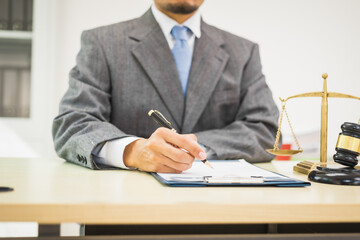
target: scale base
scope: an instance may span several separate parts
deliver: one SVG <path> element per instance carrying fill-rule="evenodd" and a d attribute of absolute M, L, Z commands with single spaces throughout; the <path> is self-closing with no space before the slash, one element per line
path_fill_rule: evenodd
<path fill-rule="evenodd" d="M 310 172 L 316 168 L 316 166 L 321 165 L 325 165 L 328 163 L 319 163 L 307 161 L 303 161 L 301 162 L 300 162 L 296 165 L 293 168 L 294 171 L 300 173 L 308 175 Z"/>
<path fill-rule="evenodd" d="M 296 172 L 308 175 L 310 175 L 308 174 L 319 166 L 325 167 L 328 165 L 333 165 L 342 166 L 337 163 L 333 162 L 317 162 L 304 161 L 300 162 L 296 165 L 293 168 L 294 172 Z M 354 167 L 357 169 L 359 169 L 359 167 Z M 337 168 L 339 168 L 338 166 Z"/>

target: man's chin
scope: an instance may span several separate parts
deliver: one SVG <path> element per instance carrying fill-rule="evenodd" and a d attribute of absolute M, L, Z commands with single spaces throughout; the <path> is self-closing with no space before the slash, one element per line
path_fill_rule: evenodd
<path fill-rule="evenodd" d="M 165 10 L 172 13 L 179 14 L 190 14 L 196 11 L 199 7 L 199 6 L 187 4 L 185 3 L 173 4 L 169 3 L 164 6 L 164 10 Z"/>

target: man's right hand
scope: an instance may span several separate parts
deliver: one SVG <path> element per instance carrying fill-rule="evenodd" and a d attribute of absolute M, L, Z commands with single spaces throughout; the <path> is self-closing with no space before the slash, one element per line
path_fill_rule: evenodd
<path fill-rule="evenodd" d="M 193 134 L 180 134 L 165 128 L 159 128 L 147 139 L 140 139 L 131 143 L 125 148 L 123 157 L 124 163 L 127 167 L 134 167 L 140 170 L 150 172 L 160 172 L 179 173 L 190 168 L 195 158 L 202 160 L 206 159 L 206 154 L 197 142 L 197 137 Z"/>

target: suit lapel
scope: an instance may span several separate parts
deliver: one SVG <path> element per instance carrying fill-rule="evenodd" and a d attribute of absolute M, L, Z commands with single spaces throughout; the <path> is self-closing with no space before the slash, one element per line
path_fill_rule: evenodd
<path fill-rule="evenodd" d="M 174 60 L 170 49 L 161 29 L 154 18 L 150 10 L 139 19 L 139 26 L 136 26 L 130 34 L 130 38 L 131 38 L 139 42 L 131 51 L 145 71 L 151 80 L 155 87 L 164 104 L 167 108 L 173 119 L 174 119 L 178 129 L 181 129 L 185 102 L 179 78 Z"/>
<path fill-rule="evenodd" d="M 202 36 L 196 41 L 193 56 L 193 60 L 190 73 L 187 91 L 187 95 L 185 105 L 185 111 L 182 132 L 187 133 L 191 132 L 205 108 L 212 94 L 228 60 L 229 56 L 221 47 L 223 41 L 218 35 L 211 35 L 211 30 L 208 25 L 202 22 Z"/>

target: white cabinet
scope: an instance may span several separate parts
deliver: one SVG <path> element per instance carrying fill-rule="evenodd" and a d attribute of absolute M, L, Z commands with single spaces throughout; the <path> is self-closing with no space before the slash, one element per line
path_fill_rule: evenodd
<path fill-rule="evenodd" d="M 5 48 L 7 53 L 0 60 L 8 65 L 15 62 L 20 66 L 28 69 L 31 81 L 24 87 L 19 88 L 19 85 L 13 86 L 13 93 L 7 93 L 10 97 L 11 105 L 14 106 L 18 102 L 26 102 L 28 110 L 24 116 L 20 117 L 12 115 L 6 117 L 0 116 L 0 157 L 7 157 L 5 156 L 18 157 L 55 156 L 52 144 L 51 131 L 52 120 L 56 111 L 53 97 L 54 87 L 54 78 L 53 74 L 54 64 L 54 24 L 55 4 L 56 0 L 34 0 L 33 9 L 33 31 L 0 31 L 0 48 Z"/>
<path fill-rule="evenodd" d="M 0 0 L 0 117 L 13 117 L 28 118 L 30 114 L 30 98 L 31 76 L 32 28 L 33 30 L 33 0 Z"/>
<path fill-rule="evenodd" d="M 30 98 L 31 76 L 31 58 L 32 36 L 32 32 L 18 31 L 12 31 L 0 30 L 0 117 L 15 117 L 28 118 L 30 115 Z"/>

